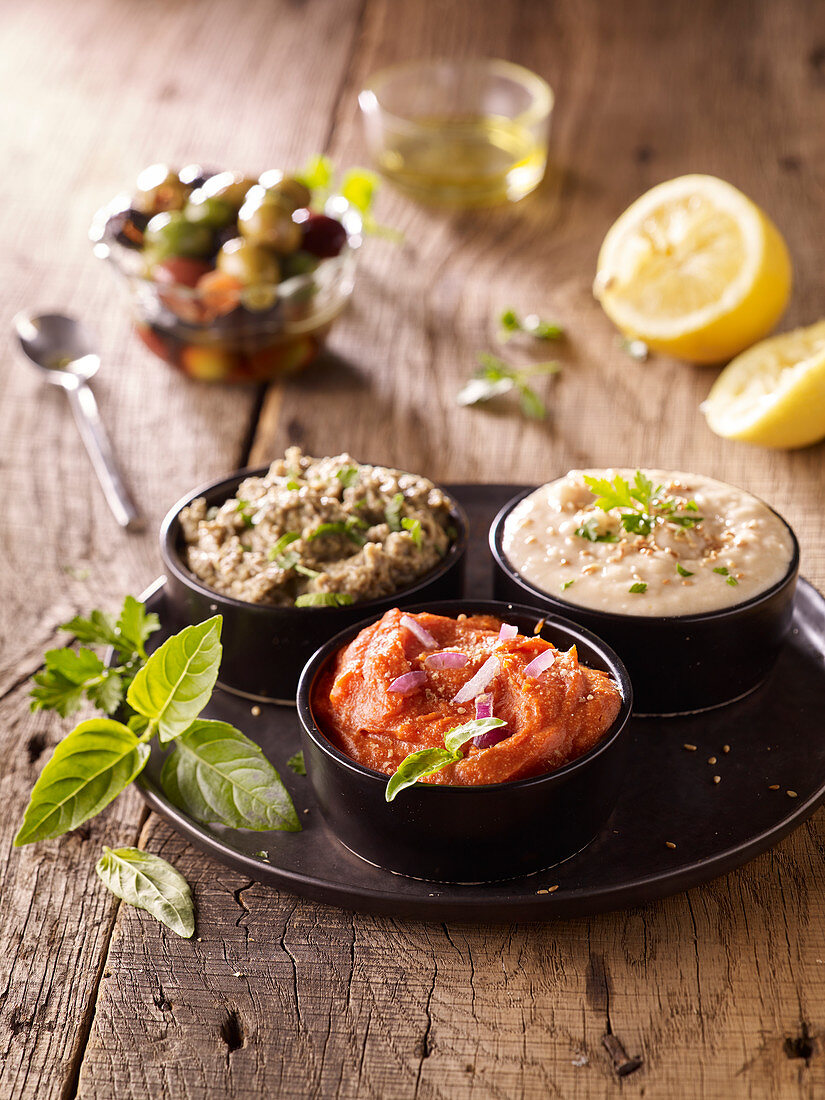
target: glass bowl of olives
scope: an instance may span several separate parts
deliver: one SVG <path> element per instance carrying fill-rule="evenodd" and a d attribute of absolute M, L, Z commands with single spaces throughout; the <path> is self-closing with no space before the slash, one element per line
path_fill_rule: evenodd
<path fill-rule="evenodd" d="M 322 204 L 301 179 L 272 168 L 256 179 L 233 172 L 208 172 L 193 164 L 177 172 L 156 164 L 140 173 L 135 193 L 119 195 L 97 213 L 89 233 L 96 255 L 113 263 L 126 285 L 138 336 L 156 355 L 194 379 L 223 382 L 265 382 L 300 370 L 317 357 L 329 331 L 353 290 L 355 261 L 362 228 L 360 213 L 341 196 L 328 197 Z"/>

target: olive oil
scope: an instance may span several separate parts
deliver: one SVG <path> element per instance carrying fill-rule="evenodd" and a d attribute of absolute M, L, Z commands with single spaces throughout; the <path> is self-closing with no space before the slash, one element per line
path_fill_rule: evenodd
<path fill-rule="evenodd" d="M 518 121 L 498 116 L 484 115 L 463 118 L 447 117 L 417 118 L 414 123 L 414 132 L 395 134 L 387 138 L 387 144 L 378 157 L 378 165 L 383 174 L 399 188 L 420 201 L 448 205 L 472 206 L 517 201 L 535 189 L 543 177 L 547 155 L 546 137 L 541 138 Z"/>

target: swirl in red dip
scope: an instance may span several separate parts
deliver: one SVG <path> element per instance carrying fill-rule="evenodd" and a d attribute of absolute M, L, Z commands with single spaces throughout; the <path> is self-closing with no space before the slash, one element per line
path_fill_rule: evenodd
<path fill-rule="evenodd" d="M 587 752 L 603 738 L 621 709 L 622 696 L 609 674 L 580 665 L 575 647 L 563 653 L 541 638 L 519 634 L 509 639 L 500 637 L 501 620 L 491 616 L 460 616 L 456 619 L 425 613 L 410 615 L 393 608 L 338 652 L 315 686 L 311 703 L 319 726 L 338 748 L 358 763 L 390 776 L 408 754 L 425 748 L 444 747 L 445 734 L 476 717 L 475 701 L 455 702 L 462 689 L 493 656 L 492 677 L 475 695 L 492 696 L 492 715 L 506 722 L 505 736 L 497 743 L 480 749 L 471 742 L 464 748 L 464 759 L 424 778 L 423 782 L 456 785 L 478 785 L 517 780 L 550 772 Z M 433 655 L 448 651 L 464 653 L 468 660 L 460 667 L 441 667 Z M 534 677 L 527 666 L 548 649 L 556 656 L 549 668 Z M 427 674 L 411 690 L 402 678 L 412 672 Z M 402 620 L 413 620 L 431 640 L 426 643 Z"/>

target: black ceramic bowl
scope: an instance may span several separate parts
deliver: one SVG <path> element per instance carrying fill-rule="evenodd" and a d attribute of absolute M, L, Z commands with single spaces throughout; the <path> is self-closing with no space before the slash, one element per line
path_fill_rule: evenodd
<path fill-rule="evenodd" d="M 564 618 L 548 614 L 540 635 L 562 649 L 576 645 L 583 664 L 611 673 L 624 697 L 619 715 L 601 742 L 581 757 L 549 774 L 517 781 L 480 786 L 446 786 L 421 784 L 402 790 L 391 804 L 384 799 L 388 777 L 351 760 L 330 742 L 313 717 L 313 686 L 333 655 L 376 618 L 371 617 L 335 636 L 314 655 L 302 673 L 297 699 L 306 766 L 318 803 L 331 830 L 348 849 L 372 864 L 403 875 L 433 881 L 461 883 L 497 881 L 543 870 L 577 853 L 593 839 L 612 812 L 620 790 L 626 750 L 625 729 L 633 706 L 630 681 L 622 662 L 603 641 Z M 460 614 L 491 614 L 518 626 L 522 633 L 533 635 L 539 616 L 530 608 L 503 602 L 456 600 L 416 605 L 414 610 L 454 616 Z"/>
<path fill-rule="evenodd" d="M 175 504 L 164 519 L 160 534 L 160 548 L 165 568 L 170 611 L 176 630 L 221 613 L 223 654 L 219 684 L 226 689 L 258 701 L 294 704 L 299 675 L 310 656 L 333 635 L 368 616 L 379 618 L 388 608 L 461 595 L 468 534 L 468 521 L 462 508 L 453 500 L 451 515 L 457 534 L 443 560 L 414 585 L 385 598 L 365 601 L 344 607 L 276 607 L 245 602 L 210 589 L 191 573 L 183 560 L 183 537 L 179 517 L 180 510 L 199 497 L 205 497 L 208 506 L 219 505 L 234 495 L 244 478 L 263 475 L 269 467 L 239 471 L 228 477 L 197 488 Z"/>
<path fill-rule="evenodd" d="M 698 712 L 730 703 L 752 692 L 764 681 L 774 664 L 791 625 L 794 595 L 799 567 L 799 546 L 791 527 L 779 516 L 792 537 L 793 553 L 785 577 L 764 592 L 740 604 L 715 611 L 692 615 L 652 617 L 612 613 L 578 606 L 546 593 L 522 577 L 509 562 L 502 550 L 504 523 L 515 506 L 534 489 L 527 489 L 512 499 L 499 513 L 491 525 L 489 541 L 494 561 L 494 593 L 498 599 L 517 600 L 556 614 L 563 615 L 599 635 L 614 648 L 624 661 L 633 682 L 635 707 L 637 714 L 663 716 Z"/>

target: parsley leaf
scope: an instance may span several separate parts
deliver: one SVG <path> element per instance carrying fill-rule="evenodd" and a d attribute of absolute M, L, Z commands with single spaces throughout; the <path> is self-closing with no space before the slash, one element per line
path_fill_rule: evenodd
<path fill-rule="evenodd" d="M 646 592 L 648 585 L 644 582 L 636 582 L 632 584 L 628 590 L 631 593 L 636 594 L 640 594 Z"/>
<path fill-rule="evenodd" d="M 689 577 L 695 574 L 691 571 L 687 570 L 681 563 L 677 563 L 677 571 L 680 576 L 685 577 Z"/>
<path fill-rule="evenodd" d="M 574 579 L 570 579 L 563 582 L 561 586 L 561 591 L 565 591 L 575 583 Z"/>
<path fill-rule="evenodd" d="M 575 531 L 575 535 L 593 542 L 609 542 L 614 543 L 619 541 L 617 536 L 610 531 L 602 532 L 600 529 L 600 521 L 598 517 L 593 516 L 585 520 L 581 526 Z"/>
<path fill-rule="evenodd" d="M 677 508 L 694 511 L 698 508 L 693 501 L 684 502 L 664 497 L 664 487 L 660 485 L 654 487 L 653 483 L 642 471 L 636 470 L 632 488 L 621 475 L 617 475 L 611 480 L 584 475 L 583 480 L 596 497 L 594 507 L 605 511 L 618 510 L 623 527 L 628 532 L 644 536 L 650 535 L 658 523 L 665 522 L 682 527 L 693 527 L 702 522 L 704 517 L 676 512 Z"/>
<path fill-rule="evenodd" d="M 545 405 L 529 384 L 528 379 L 536 376 L 557 374 L 561 369 L 560 363 L 554 361 L 536 364 L 522 369 L 513 367 L 498 357 L 485 353 L 478 353 L 480 366 L 473 377 L 467 381 L 456 396 L 456 403 L 465 406 L 481 403 L 514 391 L 519 395 L 521 411 L 527 416 L 534 419 L 542 419 L 548 414 Z"/>
<path fill-rule="evenodd" d="M 729 575 L 729 570 L 725 567 L 714 567 L 713 572 L 720 575 L 725 576 Z"/>
<path fill-rule="evenodd" d="M 514 309 L 506 309 L 501 315 L 499 319 L 500 330 L 498 336 L 499 341 L 503 343 L 510 339 L 515 333 L 524 333 L 541 340 L 553 340 L 560 339 L 564 334 L 564 330 L 557 324 L 540 319 L 536 314 L 530 314 L 522 321 Z"/>
<path fill-rule="evenodd" d="M 295 607 L 318 607 L 322 606 L 335 607 L 339 607 L 351 605 L 354 601 L 350 594 L 344 593 L 315 592 L 317 593 L 306 593 L 297 597 L 295 603 Z"/>
<path fill-rule="evenodd" d="M 287 765 L 295 774 L 304 776 L 307 774 L 306 769 L 303 751 L 298 751 L 287 760 Z"/>

